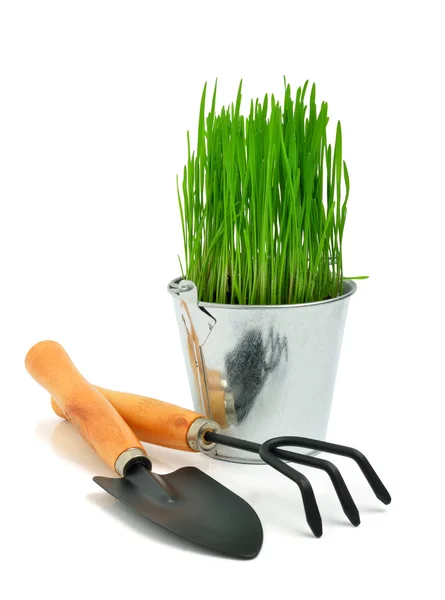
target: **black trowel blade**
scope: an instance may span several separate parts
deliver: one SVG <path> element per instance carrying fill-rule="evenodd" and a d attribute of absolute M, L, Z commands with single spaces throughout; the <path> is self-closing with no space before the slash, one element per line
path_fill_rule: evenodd
<path fill-rule="evenodd" d="M 158 475 L 151 472 L 141 464 L 137 464 L 122 478 L 94 477 L 94 481 L 106 491 L 152 521 L 172 532 L 191 541 L 233 557 L 249 559 L 256 557 L 262 547 L 263 535 L 261 523 L 256 513 L 247 502 L 195 467 L 185 467 L 166 475 Z"/>

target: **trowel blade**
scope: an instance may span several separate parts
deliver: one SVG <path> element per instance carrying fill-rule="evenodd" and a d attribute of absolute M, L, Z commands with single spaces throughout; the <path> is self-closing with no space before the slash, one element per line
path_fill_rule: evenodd
<path fill-rule="evenodd" d="M 142 515 L 166 529 L 193 542 L 233 557 L 249 559 L 258 555 L 262 545 L 263 535 L 261 523 L 256 513 L 248 503 L 225 487 L 195 467 L 185 467 L 164 476 L 153 473 L 140 463 L 129 469 L 124 478 L 94 477 L 94 481 L 106 491 L 129 506 Z"/>

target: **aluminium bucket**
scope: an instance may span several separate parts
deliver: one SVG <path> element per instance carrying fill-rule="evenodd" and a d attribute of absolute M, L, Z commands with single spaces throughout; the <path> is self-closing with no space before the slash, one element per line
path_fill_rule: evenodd
<path fill-rule="evenodd" d="M 356 290 L 356 284 L 349 280 L 344 281 L 344 292 L 342 296 L 322 301 L 302 304 L 249 306 L 198 302 L 197 288 L 193 282 L 177 278 L 170 282 L 168 289 L 172 296 L 195 410 L 220 424 L 225 434 L 260 443 L 277 436 L 299 436 L 325 440 L 330 413 L 341 346 L 350 297 Z M 262 463 L 258 455 L 218 445 L 210 455 L 218 459 L 247 463 Z"/>

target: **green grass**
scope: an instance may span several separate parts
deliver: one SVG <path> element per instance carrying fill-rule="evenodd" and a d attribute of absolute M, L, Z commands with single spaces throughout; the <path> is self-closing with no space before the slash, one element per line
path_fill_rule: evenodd
<path fill-rule="evenodd" d="M 181 188 L 178 181 L 178 197 L 184 242 L 185 263 L 181 263 L 182 276 L 196 283 L 200 301 L 239 304 L 285 304 L 317 301 L 342 295 L 343 289 L 343 263 L 342 246 L 349 191 L 349 174 L 342 155 L 342 135 L 340 122 L 337 123 L 333 145 L 327 141 L 328 105 L 323 101 L 318 109 L 316 102 L 316 88 L 313 84 L 308 98 L 308 82 L 293 95 L 290 86 L 286 84 L 282 105 L 273 97 L 265 96 L 263 102 L 251 101 L 248 116 L 241 114 L 242 85 L 241 81 L 235 103 L 216 112 L 216 83 L 214 88 L 210 111 L 206 113 L 206 85 L 203 91 L 200 108 L 196 151 L 191 152 L 189 132 L 187 133 L 188 155 Z"/>

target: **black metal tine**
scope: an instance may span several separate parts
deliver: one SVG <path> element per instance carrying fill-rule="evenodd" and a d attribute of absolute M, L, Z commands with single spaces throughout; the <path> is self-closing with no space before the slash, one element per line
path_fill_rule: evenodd
<path fill-rule="evenodd" d="M 265 458 L 260 453 L 261 445 L 257 443 L 228 436 L 212 431 L 208 431 L 203 435 L 206 441 L 215 443 L 239 449 L 258 454 L 265 462 L 297 484 L 301 493 L 307 522 L 311 530 L 316 537 L 321 537 L 323 532 L 321 517 L 313 490 L 312 486 L 307 477 L 295 469 L 282 462 L 278 457 L 278 454 L 285 451 L 277 450 L 277 456 L 270 452 L 264 451 Z M 300 456 L 296 453 L 296 457 Z"/>
<path fill-rule="evenodd" d="M 279 437 L 268 440 L 261 445 L 256 443 L 209 431 L 204 435 L 207 441 L 232 447 L 258 454 L 268 464 L 299 485 L 303 498 L 307 521 L 312 530 L 316 534 L 311 524 L 317 523 L 318 506 L 310 483 L 304 475 L 280 461 L 287 460 L 291 462 L 323 470 L 329 475 L 345 514 L 356 527 L 360 522 L 359 512 L 343 478 L 338 468 L 332 463 L 323 459 L 281 449 L 277 446 L 294 446 L 308 448 L 351 458 L 356 462 L 379 500 L 386 504 L 391 503 L 391 496 L 365 456 L 356 449 L 309 438 L 291 436 Z M 322 534 L 321 518 L 319 515 L 319 526 L 315 525 L 317 531 Z M 310 509 L 310 502 L 315 503 L 315 510 Z M 311 493 L 305 492 L 309 484 Z M 313 501 L 309 500 L 312 494 Z"/>
<path fill-rule="evenodd" d="M 271 453 L 282 460 L 286 460 L 325 471 L 330 478 L 338 497 L 344 512 L 352 524 L 357 527 L 360 523 L 360 515 L 357 507 L 341 474 L 339 470 L 334 464 L 327 460 L 279 449 L 279 446 L 288 446 L 292 445 L 292 437 L 280 437 L 268 440 L 260 446 L 259 455 L 267 462 L 263 456 L 267 453 Z"/>
<path fill-rule="evenodd" d="M 391 504 L 391 497 L 388 491 L 368 460 L 363 453 L 353 448 L 341 445 L 321 441 L 309 438 L 297 437 L 292 437 L 282 438 L 278 437 L 268 441 L 287 439 L 289 441 L 288 445 L 313 449 L 333 454 L 350 458 L 356 462 L 369 484 L 378 499 L 386 505 Z"/>
<path fill-rule="evenodd" d="M 266 448 L 263 444 L 260 448 L 260 456 L 263 461 L 290 479 L 298 485 L 302 496 L 303 504 L 307 522 L 311 530 L 316 537 L 321 537 L 323 532 L 322 525 L 322 521 L 317 502 L 313 490 L 312 486 L 307 478 L 301 473 L 280 460 L 279 458 Z"/>

